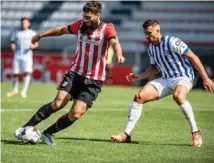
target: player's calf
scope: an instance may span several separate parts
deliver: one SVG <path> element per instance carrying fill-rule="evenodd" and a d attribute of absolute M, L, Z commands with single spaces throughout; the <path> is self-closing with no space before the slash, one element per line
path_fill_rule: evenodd
<path fill-rule="evenodd" d="M 49 103 L 44 105 L 32 116 L 32 117 L 24 126 L 24 127 L 27 126 L 35 126 L 41 122 L 42 121 L 46 119 L 54 112 L 51 106 L 51 103 Z"/>
<path fill-rule="evenodd" d="M 80 119 L 83 114 L 87 111 L 87 107 L 88 108 L 86 103 L 82 101 L 76 100 L 73 105 L 69 112 L 68 113 L 68 118 L 72 121 L 74 121 Z"/>

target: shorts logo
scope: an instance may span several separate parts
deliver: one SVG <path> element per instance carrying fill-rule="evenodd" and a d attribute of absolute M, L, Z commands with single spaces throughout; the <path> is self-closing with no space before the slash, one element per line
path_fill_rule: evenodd
<path fill-rule="evenodd" d="M 69 83 L 65 81 L 66 82 L 63 82 L 62 86 L 64 87 Z"/>

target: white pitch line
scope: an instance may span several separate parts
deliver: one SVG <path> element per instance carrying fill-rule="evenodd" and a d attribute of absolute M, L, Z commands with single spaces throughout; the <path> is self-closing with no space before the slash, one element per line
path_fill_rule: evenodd
<path fill-rule="evenodd" d="M 112 108 L 105 107 L 101 107 L 95 106 L 98 108 L 91 108 L 87 111 L 92 112 L 128 112 L 128 107 L 110 107 Z M 10 112 L 8 113 L 13 112 L 36 112 L 37 110 L 37 108 L 28 108 L 24 109 L 14 108 L 2 108 L 1 110 L 0 108 L 0 112 Z M 163 110 L 168 110 L 172 111 L 173 109 L 170 107 L 162 107 L 154 108 L 156 107 L 151 107 L 149 108 L 144 110 L 148 112 L 149 111 L 155 111 L 156 109 L 160 111 L 160 110 L 165 109 Z M 208 107 L 195 110 L 198 111 L 202 112 L 205 111 L 209 111 L 214 112 L 214 110 L 212 106 Z M 59 111 L 67 112 L 70 110 L 68 109 L 63 109 Z M 176 109 L 174 109 L 174 111 L 179 111 Z"/>
<path fill-rule="evenodd" d="M 6 109 L 0 109 L 1 112 L 28 112 L 35 111 L 37 110 L 31 109 L 15 109 L 10 108 Z"/>
<path fill-rule="evenodd" d="M 0 103 L 26 103 L 30 104 L 28 103 L 37 104 L 44 104 L 50 102 L 51 100 L 44 101 L 40 100 L 1 100 Z M 130 105 L 131 102 L 129 101 L 122 101 L 124 100 L 119 101 L 115 101 L 113 102 L 109 100 L 110 101 L 102 101 L 107 104 L 111 103 L 112 106 L 112 104 L 115 105 L 120 105 L 118 104 L 125 105 L 123 104 L 127 105 Z M 97 105 L 99 105 L 98 103 Z"/>
<path fill-rule="evenodd" d="M 1 100 L 0 102 L 3 103 L 31 103 L 36 104 L 47 103 L 48 101 L 32 100 Z"/>

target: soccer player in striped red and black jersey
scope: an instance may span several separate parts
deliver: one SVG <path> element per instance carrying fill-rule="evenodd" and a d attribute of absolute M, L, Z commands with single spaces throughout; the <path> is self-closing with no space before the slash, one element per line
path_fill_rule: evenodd
<path fill-rule="evenodd" d="M 105 70 L 107 57 L 108 53 L 107 52 L 110 44 L 112 46 L 117 59 L 118 63 L 123 63 L 125 59 L 122 54 L 121 46 L 117 38 L 116 32 L 112 23 L 106 23 L 101 21 L 100 18 L 102 7 L 101 3 L 94 1 L 88 1 L 83 8 L 83 19 L 66 26 L 57 27 L 43 32 L 36 35 L 32 38 L 32 43 L 37 42 L 43 37 L 52 36 L 59 36 L 65 34 L 72 34 L 77 36 L 77 46 L 74 60 L 71 64 L 71 68 L 65 76 L 63 80 L 60 84 L 58 88 L 59 90 L 54 100 L 51 102 L 42 106 L 25 125 L 15 131 L 15 136 L 19 137 L 23 127 L 30 126 L 35 126 L 39 123 L 47 118 L 53 113 L 63 108 L 71 99 L 74 100 L 72 107 L 68 113 L 62 116 L 52 125 L 45 130 L 42 134 L 42 138 L 45 143 L 50 145 L 54 144 L 51 138 L 52 134 L 57 132 L 66 128 L 72 124 L 78 119 L 90 108 L 100 92 L 101 92 L 101 88 L 105 79 L 106 74 Z"/>

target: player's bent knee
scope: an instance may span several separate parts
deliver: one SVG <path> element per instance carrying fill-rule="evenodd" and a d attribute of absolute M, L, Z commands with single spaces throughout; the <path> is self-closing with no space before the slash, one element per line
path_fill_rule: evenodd
<path fill-rule="evenodd" d="M 31 76 L 32 73 L 28 72 L 26 72 L 25 71 L 24 76 Z"/>
<path fill-rule="evenodd" d="M 143 97 L 140 93 L 136 93 L 138 94 L 135 94 L 134 99 L 135 102 L 142 104 L 145 102 Z"/>
<path fill-rule="evenodd" d="M 70 120 L 76 120 L 80 119 L 82 115 L 86 112 L 86 108 L 82 107 L 77 107 L 79 108 L 76 107 L 74 107 L 69 111 L 68 116 Z"/>
<path fill-rule="evenodd" d="M 71 120 L 76 120 L 80 119 L 80 118 L 82 115 L 82 113 L 78 113 L 70 112 L 68 114 L 68 118 Z"/>
<path fill-rule="evenodd" d="M 58 101 L 53 101 L 51 104 L 53 110 L 56 111 L 62 108 L 63 106 L 62 105 L 62 101 L 60 100 L 56 100 Z"/>
<path fill-rule="evenodd" d="M 73 115 L 73 118 L 76 120 L 81 119 L 79 118 L 83 115 L 81 113 L 77 113 Z"/>
<path fill-rule="evenodd" d="M 184 103 L 185 99 L 185 97 L 180 93 L 174 93 L 173 95 L 173 99 L 179 104 L 180 104 Z"/>

